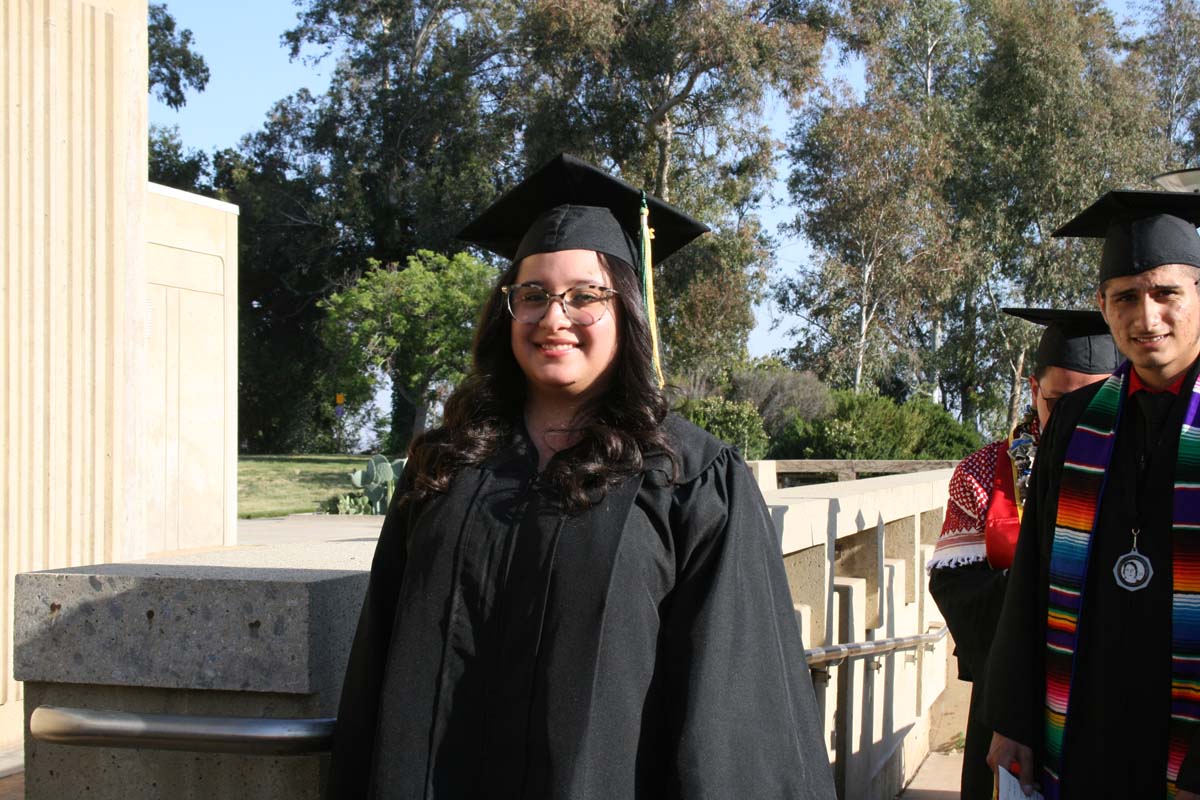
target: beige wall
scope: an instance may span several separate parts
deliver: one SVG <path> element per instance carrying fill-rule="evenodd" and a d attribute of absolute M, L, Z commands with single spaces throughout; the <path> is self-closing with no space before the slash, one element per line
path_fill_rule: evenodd
<path fill-rule="evenodd" d="M 133 558 L 146 553 L 141 455 L 147 318 L 144 218 L 146 186 L 146 0 L 4 0 L 0 7 L 0 259 L 0 531 L 0 753 L 21 743 L 19 687 L 12 679 L 12 585 L 16 572 Z"/>
<path fill-rule="evenodd" d="M 236 544 L 237 348 L 237 206 L 151 184 L 147 200 L 147 241 L 146 260 L 149 285 L 150 328 L 146 404 L 146 455 L 149 461 L 146 478 L 147 551 L 158 552 Z"/>

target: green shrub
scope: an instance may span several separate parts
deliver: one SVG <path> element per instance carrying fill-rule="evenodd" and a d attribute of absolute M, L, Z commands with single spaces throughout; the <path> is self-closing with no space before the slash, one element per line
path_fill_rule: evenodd
<path fill-rule="evenodd" d="M 357 494 L 349 493 L 332 498 L 324 503 L 320 510 L 330 514 L 351 515 L 365 515 L 375 513 L 372 508 L 370 500 L 363 494 Z"/>
<path fill-rule="evenodd" d="M 732 374 L 725 397 L 734 401 L 747 401 L 753 404 L 760 413 L 767 436 L 773 440 L 797 418 L 812 419 L 827 416 L 832 408 L 831 390 L 812 373 L 772 365 L 768 362 Z"/>
<path fill-rule="evenodd" d="M 889 398 L 876 395 L 839 391 L 834 393 L 833 409 L 829 416 L 808 421 L 797 415 L 774 440 L 770 453 L 771 458 L 868 459 L 950 459 L 963 457 L 981 445 L 979 435 L 927 398 L 916 398 L 899 405 Z"/>
<path fill-rule="evenodd" d="M 961 459 L 984 444 L 979 433 L 970 426 L 958 421 L 955 417 L 939 405 L 928 398 L 921 397 L 909 400 L 905 405 L 913 416 L 920 421 L 922 433 L 911 458 L 924 459 Z"/>
<path fill-rule="evenodd" d="M 762 419 L 754 405 L 746 401 L 731 401 L 716 397 L 686 401 L 679 409 L 680 414 L 716 437 L 738 449 L 746 460 L 754 460 L 764 458 L 768 449 L 769 441 L 763 427 Z"/>

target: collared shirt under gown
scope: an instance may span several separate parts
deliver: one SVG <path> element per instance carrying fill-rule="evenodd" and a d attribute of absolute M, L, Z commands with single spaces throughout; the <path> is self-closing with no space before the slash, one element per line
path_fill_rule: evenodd
<path fill-rule="evenodd" d="M 482 467 L 458 474 L 448 493 L 405 517 L 394 507 L 385 521 L 343 691 L 330 784 L 330 797 L 579 800 L 687 798 L 834 798 L 819 716 L 782 563 L 777 535 L 749 469 L 733 450 L 674 415 L 664 423 L 679 452 L 682 473 L 674 486 L 656 469 L 620 484 L 596 507 L 567 516 L 537 479 L 536 454 L 523 433 Z"/>
<path fill-rule="evenodd" d="M 1180 428 L 1198 365 L 1192 364 L 1179 396 L 1140 391 L 1125 399 L 1091 547 L 1079 627 L 1061 783 L 1062 798 L 1165 798 L 1168 718 L 1170 711 L 1172 570 L 1171 537 L 1173 484 Z M 1072 432 L 1101 383 L 1096 383 L 1061 398 L 1042 437 L 996 637 L 989 655 L 984 717 L 993 730 L 1033 748 L 1040 776 L 1045 683 L 1044 662 L 1048 570 L 1063 463 Z M 1138 550 L 1150 560 L 1154 573 L 1148 587 L 1134 593 L 1117 586 L 1112 570 L 1118 558 L 1132 550 L 1132 528 L 1139 528 Z M 1194 743 L 1179 778 L 1180 787 L 1195 790 L 1199 775 L 1192 762 L 1198 752 Z"/>

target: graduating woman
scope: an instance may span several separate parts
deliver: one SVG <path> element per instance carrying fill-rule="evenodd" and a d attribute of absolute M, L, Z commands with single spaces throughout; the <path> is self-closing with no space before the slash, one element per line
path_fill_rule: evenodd
<path fill-rule="evenodd" d="M 333 798 L 534 798 L 552 800 L 695 798 L 834 798 L 834 788 L 774 526 L 751 474 L 735 451 L 668 411 L 657 374 L 654 341 L 637 267 L 648 269 L 647 211 L 658 257 L 665 257 L 707 229 L 669 206 L 570 156 L 559 156 L 496 202 L 460 236 L 512 260 L 485 306 L 474 345 L 474 368 L 446 404 L 443 426 L 413 441 L 405 476 L 382 529 L 340 704 L 329 790 Z"/>

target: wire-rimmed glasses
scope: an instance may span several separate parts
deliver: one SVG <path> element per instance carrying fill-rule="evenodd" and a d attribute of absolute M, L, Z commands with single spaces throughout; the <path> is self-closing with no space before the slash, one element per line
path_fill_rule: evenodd
<path fill-rule="evenodd" d="M 602 319 L 607 310 L 609 299 L 619 293 L 611 288 L 597 285 L 582 285 L 573 287 L 559 293 L 551 293 L 536 283 L 526 283 L 500 287 L 505 296 L 507 308 L 514 319 L 521 323 L 532 324 L 540 322 L 547 313 L 552 301 L 558 301 L 565 315 L 572 323 L 582 326 L 589 326 Z"/>

